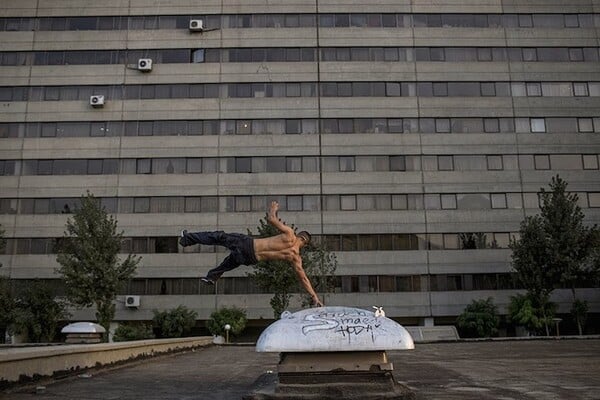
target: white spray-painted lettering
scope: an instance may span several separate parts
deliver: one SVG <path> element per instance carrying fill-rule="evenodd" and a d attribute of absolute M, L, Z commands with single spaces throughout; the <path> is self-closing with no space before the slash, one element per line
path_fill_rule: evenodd
<path fill-rule="evenodd" d="M 302 327 L 303 334 L 306 335 L 313 331 L 328 330 L 339 334 L 350 342 L 352 337 L 366 334 L 370 334 L 372 340 L 374 343 L 376 330 L 381 326 L 381 322 L 375 317 L 365 312 L 359 311 L 355 312 L 341 312 L 329 313 L 325 312 L 306 315 L 304 319 L 305 322 Z"/>

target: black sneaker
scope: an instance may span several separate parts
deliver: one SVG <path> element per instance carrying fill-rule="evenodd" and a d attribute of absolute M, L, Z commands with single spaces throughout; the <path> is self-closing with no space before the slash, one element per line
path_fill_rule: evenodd
<path fill-rule="evenodd" d="M 188 231 L 186 230 L 182 230 L 180 233 L 180 235 L 179 244 L 184 247 L 188 245 L 188 241 L 187 240 L 186 235 Z"/>
<path fill-rule="evenodd" d="M 200 280 L 204 283 L 210 285 L 214 285 L 215 283 L 216 282 L 211 279 L 207 277 L 201 277 Z"/>

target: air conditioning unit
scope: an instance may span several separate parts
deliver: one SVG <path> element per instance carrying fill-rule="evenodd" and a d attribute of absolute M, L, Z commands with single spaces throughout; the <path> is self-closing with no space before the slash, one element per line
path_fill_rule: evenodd
<path fill-rule="evenodd" d="M 132 295 L 126 295 L 125 298 L 125 306 L 131 308 L 136 308 L 140 306 L 140 296 Z"/>
<path fill-rule="evenodd" d="M 105 100 L 104 95 L 93 95 L 91 96 L 90 97 L 89 104 L 94 107 L 98 107 L 99 108 L 104 106 Z"/>
<path fill-rule="evenodd" d="M 143 58 L 138 60 L 137 69 L 140 71 L 144 72 L 148 72 L 152 70 L 152 59 L 147 58 Z"/>
<path fill-rule="evenodd" d="M 203 21 L 202 19 L 194 19 L 189 21 L 189 30 L 193 32 L 201 32 L 204 30 Z"/>

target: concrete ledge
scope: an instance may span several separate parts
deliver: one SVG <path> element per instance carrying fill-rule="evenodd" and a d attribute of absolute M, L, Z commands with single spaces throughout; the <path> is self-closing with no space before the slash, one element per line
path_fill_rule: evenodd
<path fill-rule="evenodd" d="M 188 338 L 162 339 L 145 340 L 113 343 L 61 345 L 56 346 L 12 347 L 0 349 L 0 386 L 10 386 L 15 383 L 36 380 L 44 377 L 59 376 L 88 368 L 119 363 L 130 360 L 205 346 L 212 344 L 212 337 L 192 337 Z"/>

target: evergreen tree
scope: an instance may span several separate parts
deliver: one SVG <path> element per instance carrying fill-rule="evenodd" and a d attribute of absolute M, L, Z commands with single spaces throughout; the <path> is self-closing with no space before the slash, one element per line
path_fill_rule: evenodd
<path fill-rule="evenodd" d="M 584 317 L 581 312 L 586 310 L 576 298 L 576 288 L 580 283 L 597 281 L 600 268 L 600 259 L 598 251 L 598 230 L 596 226 L 590 227 L 583 224 L 584 215 L 577 203 L 578 199 L 576 194 L 566 192 L 567 183 L 558 176 L 552 178 L 549 191 L 541 188 L 541 214 L 527 217 L 521 224 L 519 240 L 511 242 L 513 266 L 520 281 L 542 311 L 548 309 L 544 303 L 554 289 L 564 287 L 571 289 L 574 303 L 575 317 L 580 334 L 582 334 Z M 541 315 L 543 321 L 548 321 L 548 315 Z M 547 335 L 549 330 L 546 324 Z"/>
<path fill-rule="evenodd" d="M 583 224 L 584 215 L 577 203 L 578 199 L 577 193 L 566 193 L 567 183 L 558 176 L 552 178 L 549 193 L 541 188 L 541 197 L 542 201 L 541 214 L 545 223 L 544 228 L 548 241 L 547 245 L 550 269 L 556 271 L 559 281 L 556 287 L 566 287 L 572 290 L 573 302 L 573 311 L 580 335 L 583 333 L 583 324 L 587 310 L 587 303 L 576 299 L 576 285 L 583 283 L 596 281 L 598 276 L 600 264 L 598 254 L 598 236 L 599 232 L 596 226 L 588 227 Z"/>
<path fill-rule="evenodd" d="M 270 301 L 275 318 L 279 318 L 280 314 L 287 309 L 294 293 L 304 292 L 292 267 L 286 261 L 260 261 L 248 275 L 254 280 L 259 287 L 274 294 Z M 311 242 L 308 246 L 301 249 L 301 255 L 304 269 L 313 286 L 316 293 L 331 292 L 333 288 L 332 278 L 337 267 L 337 259 L 335 254 L 328 252 L 324 245 Z M 265 217 L 259 221 L 258 232 L 258 237 L 268 237 L 280 234 L 278 229 L 269 224 Z M 303 293 L 302 298 L 303 307 L 311 304 L 311 297 Z M 297 230 L 292 224 L 292 229 Z"/>
<path fill-rule="evenodd" d="M 81 205 L 73 212 L 73 217 L 68 219 L 64 236 L 57 244 L 57 261 L 61 266 L 57 271 L 64 279 L 67 297 L 72 304 L 81 307 L 96 307 L 96 317 L 98 321 L 108 332 L 110 323 L 114 319 L 115 309 L 114 299 L 121 288 L 135 273 L 135 269 L 141 258 L 129 254 L 122 262 L 119 258 L 118 254 L 121 248 L 122 238 L 122 232 L 117 233 L 117 221 L 113 216 L 109 216 L 98 200 L 88 192 L 81 200 Z"/>

